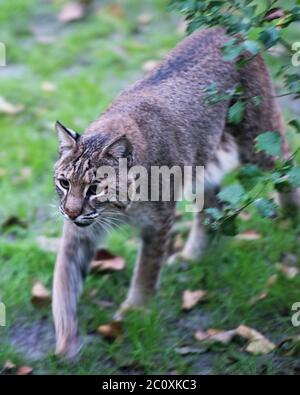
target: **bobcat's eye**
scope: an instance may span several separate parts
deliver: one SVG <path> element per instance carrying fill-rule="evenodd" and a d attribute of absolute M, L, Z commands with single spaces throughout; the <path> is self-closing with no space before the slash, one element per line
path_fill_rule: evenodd
<path fill-rule="evenodd" d="M 97 195 L 95 194 L 97 194 L 97 190 L 98 186 L 97 184 L 93 184 L 88 188 L 87 192 L 87 196 Z"/>
<path fill-rule="evenodd" d="M 59 179 L 60 184 L 62 187 L 63 188 L 67 190 L 69 189 L 70 185 L 69 181 L 63 178 Z"/>

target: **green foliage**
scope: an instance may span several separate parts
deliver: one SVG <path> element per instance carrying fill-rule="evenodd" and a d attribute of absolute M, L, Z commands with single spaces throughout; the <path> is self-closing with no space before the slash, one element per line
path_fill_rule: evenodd
<path fill-rule="evenodd" d="M 234 124 L 238 124 L 242 121 L 245 109 L 245 102 L 241 100 L 239 100 L 230 107 L 228 113 L 228 119 L 229 123 Z"/>
<path fill-rule="evenodd" d="M 256 143 L 257 151 L 263 151 L 272 156 L 279 157 L 281 153 L 281 139 L 279 134 L 275 132 L 267 132 L 260 134 L 256 139 Z"/>
<path fill-rule="evenodd" d="M 280 65 L 277 75 L 280 79 L 284 92 L 280 94 L 285 96 L 291 94 L 300 99 L 300 74 L 299 69 L 293 67 L 291 60 L 291 46 L 284 40 L 285 32 L 292 23 L 300 21 L 300 10 L 299 1 L 292 1 L 284 2 L 279 0 L 258 2 L 249 0 L 217 1 L 209 0 L 172 0 L 170 6 L 184 15 L 188 23 L 187 33 L 190 33 L 200 27 L 222 27 L 228 35 L 228 41 L 221 49 L 225 61 L 235 61 L 237 67 L 242 67 L 257 54 L 262 54 L 275 46 L 279 46 L 288 56 L 281 56 Z M 267 192 L 273 189 L 287 192 L 293 187 L 300 187 L 300 174 L 299 167 L 294 167 L 293 160 L 299 149 L 286 161 L 281 160 L 281 140 L 278 131 L 262 131 L 256 140 L 256 150 L 275 157 L 277 160 L 274 169 L 268 172 L 264 172 L 253 165 L 242 166 L 237 174 L 237 178 L 240 183 L 225 187 L 218 196 L 223 203 L 222 210 L 206 209 L 208 217 L 206 222 L 214 229 L 227 234 L 233 234 L 236 230 L 235 224 L 238 213 L 252 204 L 261 217 L 273 218 L 277 212 L 277 207 L 274 201 L 265 196 Z M 228 122 L 235 125 L 242 121 L 248 100 L 252 100 L 255 106 L 259 106 L 261 102 L 261 97 L 246 97 L 241 86 L 237 86 L 233 89 L 225 92 L 220 92 L 214 82 L 205 90 L 207 94 L 206 100 L 210 105 L 223 100 L 234 103 L 229 107 L 228 116 Z M 299 133 L 300 129 L 300 122 L 294 118 L 289 124 Z"/>

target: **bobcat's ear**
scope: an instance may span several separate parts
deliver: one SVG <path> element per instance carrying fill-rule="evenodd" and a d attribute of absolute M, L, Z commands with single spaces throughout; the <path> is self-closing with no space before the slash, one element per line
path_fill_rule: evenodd
<path fill-rule="evenodd" d="M 103 150 L 101 156 L 111 156 L 116 159 L 125 158 L 130 159 L 132 154 L 133 148 L 131 143 L 127 137 L 125 136 L 127 135 L 121 135 L 123 136 L 119 136 L 109 143 Z"/>
<path fill-rule="evenodd" d="M 58 121 L 57 121 L 55 125 L 55 128 L 59 138 L 60 144 L 61 149 L 66 150 L 64 149 L 68 150 L 71 149 L 75 147 L 78 139 L 79 139 L 80 135 L 74 131 L 66 127 Z"/>

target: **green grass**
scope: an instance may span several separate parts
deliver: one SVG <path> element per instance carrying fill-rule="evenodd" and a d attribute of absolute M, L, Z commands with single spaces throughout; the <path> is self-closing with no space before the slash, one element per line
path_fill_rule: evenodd
<path fill-rule="evenodd" d="M 160 291 L 147 313 L 131 313 L 125 320 L 123 338 L 110 344 L 95 333 L 98 326 L 109 321 L 126 294 L 132 273 L 137 247 L 134 230 L 124 229 L 113 233 L 108 239 L 109 249 L 126 258 L 127 266 L 124 272 L 100 276 L 89 276 L 79 306 L 80 329 L 85 343 L 80 359 L 72 363 L 57 360 L 53 355 L 53 341 L 50 309 L 36 311 L 30 303 L 32 283 L 40 279 L 50 290 L 55 255 L 41 250 L 36 240 L 38 235 L 59 236 L 62 222 L 54 206 L 56 201 L 53 185 L 53 166 L 57 153 L 57 142 L 53 127 L 55 120 L 59 119 L 81 132 L 109 103 L 120 90 L 143 75 L 142 64 L 149 59 L 159 59 L 178 42 L 182 35 L 176 32 L 178 18 L 166 12 L 163 0 L 147 1 L 128 0 L 121 2 L 125 17 L 116 16 L 104 2 L 96 2 L 96 11 L 85 20 L 64 27 L 56 23 L 55 16 L 61 6 L 35 0 L 14 2 L 3 0 L 0 9 L 0 38 L 7 46 L 8 67 L 0 70 L 1 95 L 13 103 L 25 105 L 24 111 L 16 116 L 0 115 L 1 144 L 0 155 L 0 225 L 13 216 L 18 218 L 25 224 L 2 228 L 0 236 L 0 300 L 5 303 L 7 311 L 7 328 L 0 327 L 0 369 L 6 360 L 33 366 L 35 373 L 91 374 L 130 373 L 242 373 L 249 374 L 294 373 L 296 359 L 283 357 L 276 352 L 264 357 L 249 356 L 236 345 L 232 345 L 221 351 L 216 350 L 208 353 L 182 355 L 175 350 L 184 346 L 199 347 L 193 333 L 198 329 L 217 328 L 230 329 L 242 323 L 258 329 L 276 342 L 298 332 L 290 324 L 292 304 L 299 300 L 300 276 L 288 281 L 282 275 L 271 288 L 267 298 L 253 306 L 249 306 L 249 300 L 263 290 L 266 280 L 276 272 L 275 263 L 281 259 L 283 253 L 299 255 L 299 226 L 279 220 L 271 222 L 259 219 L 254 215 L 249 222 L 240 222 L 240 229 L 254 229 L 262 233 L 263 237 L 255 242 L 240 242 L 227 237 L 213 244 L 202 262 L 165 267 L 162 274 Z M 180 311 L 183 290 L 205 288 L 210 294 L 208 301 L 187 313 Z M 149 12 L 154 16 L 149 25 L 137 29 L 136 18 L 143 12 Z M 49 81 L 57 86 L 54 92 L 44 92 L 41 87 L 43 81 Z M 50 43 L 40 43 L 34 30 L 50 36 Z M 34 341 L 30 340 L 31 333 L 35 333 Z M 103 301 L 111 302 L 103 307 Z"/>

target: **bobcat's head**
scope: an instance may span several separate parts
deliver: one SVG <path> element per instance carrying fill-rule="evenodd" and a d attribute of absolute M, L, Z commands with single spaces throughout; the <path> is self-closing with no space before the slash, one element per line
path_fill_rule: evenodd
<path fill-rule="evenodd" d="M 126 159 L 130 163 L 132 155 L 132 145 L 125 135 L 115 137 L 111 137 L 107 134 L 80 135 L 77 133 L 57 122 L 56 127 L 60 143 L 60 156 L 55 167 L 55 181 L 56 189 L 60 198 L 60 210 L 65 218 L 81 228 L 92 224 L 109 225 L 113 225 L 117 220 L 118 214 L 126 209 L 127 203 L 118 201 L 118 187 L 119 159 Z M 115 193 L 115 198 L 108 199 L 108 192 L 110 196 Z"/>

